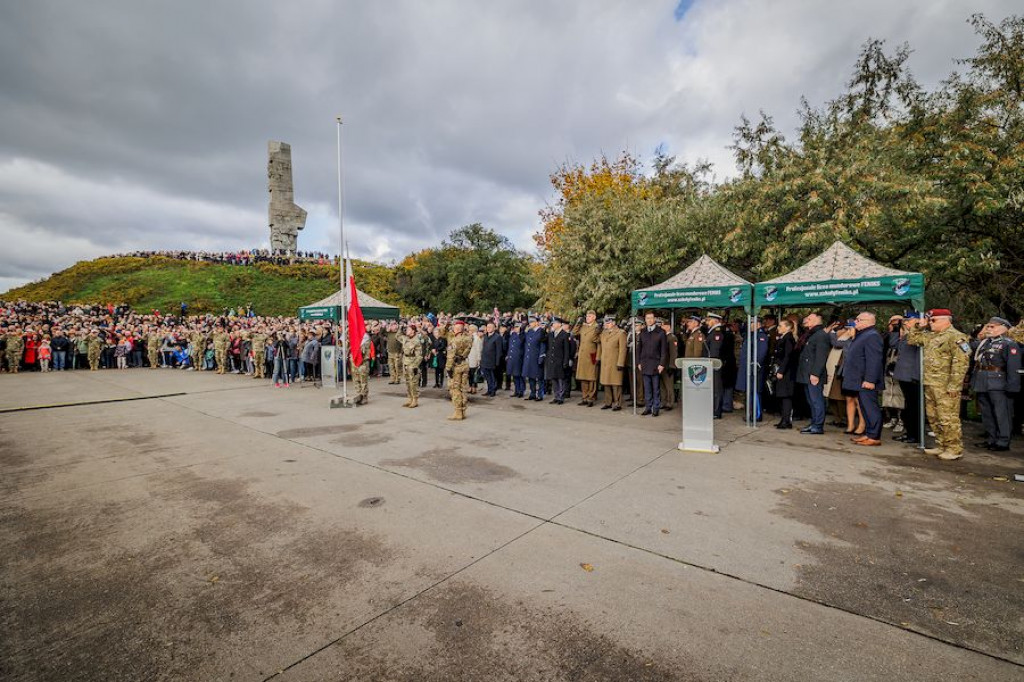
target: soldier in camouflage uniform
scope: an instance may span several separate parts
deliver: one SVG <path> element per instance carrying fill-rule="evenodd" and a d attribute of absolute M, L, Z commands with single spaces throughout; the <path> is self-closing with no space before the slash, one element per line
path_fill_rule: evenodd
<path fill-rule="evenodd" d="M 369 391 L 368 382 L 370 363 L 369 351 L 371 343 L 369 334 L 364 334 L 360 347 L 362 355 L 362 362 L 358 365 L 356 365 L 354 356 L 352 356 L 352 374 L 356 392 L 355 404 L 359 405 L 368 403 L 368 393 Z"/>
<path fill-rule="evenodd" d="M 252 337 L 253 362 L 254 366 L 253 378 L 264 378 L 266 361 L 265 357 L 267 336 L 260 332 L 255 332 Z"/>
<path fill-rule="evenodd" d="M 9 371 L 14 374 L 18 373 L 23 354 L 24 345 L 24 341 L 22 333 L 19 327 L 15 326 L 7 335 L 6 355 Z"/>
<path fill-rule="evenodd" d="M 90 333 L 88 338 L 87 355 L 91 371 L 97 371 L 99 367 L 99 363 L 102 345 L 102 341 L 99 337 L 98 331 L 94 329 Z"/>
<path fill-rule="evenodd" d="M 192 346 L 191 351 L 191 359 L 193 367 L 196 371 L 202 371 L 203 359 L 206 343 L 206 335 L 197 329 L 190 336 L 190 342 Z"/>
<path fill-rule="evenodd" d="M 397 323 L 392 323 L 389 328 L 387 335 L 387 349 L 390 380 L 388 384 L 400 384 L 403 378 L 403 338 L 399 332 Z"/>
<path fill-rule="evenodd" d="M 926 454 L 938 456 L 941 460 L 953 460 L 961 458 L 963 449 L 960 415 L 960 400 L 964 378 L 968 368 L 971 350 L 968 336 L 953 327 L 951 311 L 944 309 L 937 309 L 930 312 L 930 330 L 924 329 L 925 320 L 916 320 L 916 326 L 909 330 L 907 340 L 908 344 L 923 347 L 924 366 L 923 381 L 925 393 L 925 408 L 929 423 L 936 435 L 936 447 L 924 450 Z"/>
<path fill-rule="evenodd" d="M 449 343 L 446 373 L 450 380 L 449 387 L 454 411 L 449 420 L 464 420 L 466 408 L 466 392 L 468 385 L 468 376 L 469 372 L 468 359 L 473 343 L 473 337 L 465 332 L 465 321 L 461 319 L 455 319 L 453 326 L 453 334 Z"/>
<path fill-rule="evenodd" d="M 1009 329 L 1006 335 L 1012 340 L 1019 344 L 1024 344 L 1024 318 L 1018 324 L 1018 325 Z"/>
<path fill-rule="evenodd" d="M 155 369 L 160 366 L 160 344 L 161 340 L 158 328 L 152 327 L 148 330 L 147 339 L 147 353 L 150 367 Z"/>
<path fill-rule="evenodd" d="M 402 406 L 414 408 L 418 406 L 420 364 L 425 356 L 425 345 L 422 337 L 418 334 L 417 325 L 410 323 L 406 329 L 406 335 L 401 340 L 400 366 L 404 368 L 404 375 L 408 398 Z"/>
<path fill-rule="evenodd" d="M 213 339 L 217 369 L 216 374 L 225 374 L 227 365 L 227 354 L 228 346 L 230 341 L 229 336 L 219 325 L 213 335 Z"/>

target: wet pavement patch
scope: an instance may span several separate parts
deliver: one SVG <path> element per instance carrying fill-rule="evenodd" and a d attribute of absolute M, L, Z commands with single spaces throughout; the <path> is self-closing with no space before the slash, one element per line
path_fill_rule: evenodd
<path fill-rule="evenodd" d="M 381 466 L 406 467 L 420 470 L 436 481 L 447 483 L 485 483 L 501 481 L 518 476 L 515 470 L 482 457 L 469 456 L 458 454 L 458 447 L 429 449 L 414 457 L 399 459 L 389 459 L 381 461 Z"/>
<path fill-rule="evenodd" d="M 950 505 L 941 506 L 925 499 L 936 493 L 834 482 L 796 484 L 782 492 L 775 513 L 814 527 L 829 539 L 821 542 L 798 542 L 797 547 L 811 556 L 809 561 L 797 566 L 796 594 L 923 632 L 952 643 L 965 645 L 1024 664 L 1024 584 L 1020 583 L 1024 546 L 1020 540 L 1024 516 L 999 505 L 950 500 Z"/>
<path fill-rule="evenodd" d="M 355 432 L 361 428 L 362 424 L 338 424 L 332 425 L 288 429 L 277 432 L 275 435 L 280 438 L 289 439 L 304 438 Z"/>
<path fill-rule="evenodd" d="M 395 552 L 374 536 L 354 529 L 313 525 L 304 506 L 266 499 L 250 490 L 244 481 L 204 479 L 187 472 L 176 475 L 147 498 L 42 509 L 6 509 L 0 527 L 0 546 L 7 558 L 0 570 L 4 636 L 0 638 L 0 656 L 5 680 L 60 680 L 226 679 L 238 669 L 216 667 L 238 665 L 222 653 L 232 647 L 251 645 L 251 637 L 271 625 L 272 630 L 300 635 L 310 631 L 354 582 L 391 563 Z"/>
<path fill-rule="evenodd" d="M 394 437 L 386 434 L 352 434 L 336 438 L 331 440 L 331 443 L 352 447 L 366 447 L 390 442 Z"/>
<path fill-rule="evenodd" d="M 385 502 L 384 497 L 371 497 L 363 500 L 358 503 L 358 507 L 363 508 L 374 508 L 382 506 Z"/>
<path fill-rule="evenodd" d="M 239 417 L 246 418 L 268 418 L 278 416 L 278 413 L 271 412 L 258 410 L 252 410 L 254 411 L 249 411 L 239 414 Z"/>
<path fill-rule="evenodd" d="M 372 627 L 336 645 L 340 650 L 323 653 L 344 663 L 337 679 L 370 679 L 400 682 L 454 682 L 498 679 L 523 681 L 584 680 L 595 682 L 658 682 L 674 680 L 712 680 L 733 679 L 728 670 L 716 670 L 707 661 L 687 660 L 664 661 L 644 651 L 622 645 L 559 605 L 528 605 L 521 601 L 511 602 L 483 588 L 464 582 L 454 582 L 430 591 Z M 388 628 L 403 634 L 403 646 L 387 645 L 392 635 Z"/>

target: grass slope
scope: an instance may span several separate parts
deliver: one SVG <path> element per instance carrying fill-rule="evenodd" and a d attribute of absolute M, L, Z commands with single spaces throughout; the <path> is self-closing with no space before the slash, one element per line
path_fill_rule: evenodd
<path fill-rule="evenodd" d="M 320 300 L 339 288 L 339 268 L 306 264 L 282 266 L 263 264 L 252 266 L 235 266 L 201 262 L 192 262 L 156 257 L 152 258 L 104 258 L 81 262 L 44 280 L 13 289 L 0 295 L 0 299 L 38 301 L 62 300 L 66 303 L 127 303 L 139 310 L 176 311 L 181 301 L 188 303 L 190 313 L 219 313 L 225 308 L 243 306 L 251 302 L 260 315 L 296 315 L 299 307 Z M 354 260 L 353 267 L 357 284 L 360 289 L 385 302 L 402 305 L 392 286 L 393 278 L 391 268 L 382 265 Z"/>

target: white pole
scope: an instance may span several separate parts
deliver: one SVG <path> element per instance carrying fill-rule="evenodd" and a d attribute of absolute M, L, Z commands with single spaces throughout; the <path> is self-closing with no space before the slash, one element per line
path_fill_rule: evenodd
<path fill-rule="evenodd" d="M 332 399 L 331 405 L 350 406 L 347 394 L 348 336 L 347 329 L 346 272 L 344 253 L 345 237 L 343 216 L 344 212 L 341 137 L 342 119 L 339 115 L 336 119 L 337 127 L 337 163 L 339 234 L 339 283 L 342 296 L 341 337 L 341 365 L 342 393 L 339 399 Z"/>

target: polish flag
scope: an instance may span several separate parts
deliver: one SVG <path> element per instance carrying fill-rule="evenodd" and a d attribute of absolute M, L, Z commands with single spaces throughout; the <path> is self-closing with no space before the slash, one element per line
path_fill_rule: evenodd
<path fill-rule="evenodd" d="M 349 303 L 347 314 L 348 332 L 353 365 L 361 366 L 364 360 L 361 349 L 363 339 L 367 332 L 363 315 L 360 307 L 350 259 L 346 263 Z M 374 345 L 370 343 L 369 352 L 371 359 L 375 357 Z"/>

